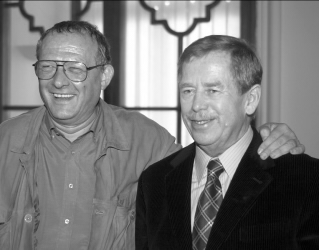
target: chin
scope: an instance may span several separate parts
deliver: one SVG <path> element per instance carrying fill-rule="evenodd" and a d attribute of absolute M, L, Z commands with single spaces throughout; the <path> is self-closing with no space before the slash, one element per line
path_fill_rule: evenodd
<path fill-rule="evenodd" d="M 74 114 L 69 112 L 60 112 L 62 111 L 54 112 L 55 111 L 51 112 L 53 111 L 50 112 L 52 117 L 56 120 L 65 120 L 72 119 L 74 116 Z"/>
<path fill-rule="evenodd" d="M 213 136 L 208 137 L 206 134 L 206 136 L 204 135 L 196 135 L 196 134 L 192 136 L 195 142 L 199 145 L 204 146 L 208 146 L 214 144 L 218 141 L 218 138 L 215 136 L 211 137 Z"/>

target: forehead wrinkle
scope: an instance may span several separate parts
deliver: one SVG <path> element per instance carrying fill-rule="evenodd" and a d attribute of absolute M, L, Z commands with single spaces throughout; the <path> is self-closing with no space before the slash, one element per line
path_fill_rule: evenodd
<path fill-rule="evenodd" d="M 83 48 L 71 45 L 69 45 L 65 47 L 61 47 L 61 50 L 66 52 L 75 53 L 79 53 L 79 52 L 81 53 L 85 51 L 85 49 L 83 49 Z"/>
<path fill-rule="evenodd" d="M 57 52 L 66 52 L 72 54 L 78 54 L 82 55 L 85 50 L 86 49 L 76 46 L 72 45 L 60 44 L 52 45 L 54 44 L 49 44 L 40 49 L 43 50 L 40 52 L 44 53 L 52 51 L 52 52 L 56 51 Z"/>
<path fill-rule="evenodd" d="M 50 35 L 44 39 L 39 49 L 39 59 L 43 60 L 48 59 L 52 59 L 53 56 L 55 60 L 62 60 L 78 61 L 82 62 L 86 64 L 94 64 L 96 60 L 96 48 L 93 53 L 92 47 L 98 44 L 91 38 L 84 35 L 78 34 L 53 34 L 55 35 Z M 88 49 L 92 51 L 88 54 Z"/>

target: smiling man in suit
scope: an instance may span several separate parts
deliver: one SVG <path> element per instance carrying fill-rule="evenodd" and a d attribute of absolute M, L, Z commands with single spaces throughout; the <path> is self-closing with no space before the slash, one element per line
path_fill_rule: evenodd
<path fill-rule="evenodd" d="M 306 155 L 287 155 L 274 159 L 261 160 L 257 152 L 258 146 L 262 141 L 260 136 L 251 124 L 261 96 L 262 68 L 253 50 L 242 40 L 233 37 L 212 35 L 198 40 L 185 49 L 179 61 L 178 76 L 183 121 L 195 142 L 187 147 L 156 163 L 143 172 L 139 181 L 137 198 L 136 249 L 255 249 L 319 249 L 319 161 Z"/>

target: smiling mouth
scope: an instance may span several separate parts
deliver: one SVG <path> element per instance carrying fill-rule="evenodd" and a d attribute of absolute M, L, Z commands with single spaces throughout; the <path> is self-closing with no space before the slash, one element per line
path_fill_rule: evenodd
<path fill-rule="evenodd" d="M 56 98 L 70 98 L 74 96 L 75 95 L 65 94 L 54 94 L 52 95 Z"/>
<path fill-rule="evenodd" d="M 196 125 L 205 125 L 215 120 L 215 118 L 210 118 L 212 119 L 202 120 L 191 120 L 193 124 L 194 123 Z"/>
<path fill-rule="evenodd" d="M 202 125 L 207 123 L 211 120 L 204 120 L 198 121 L 194 120 L 193 122 L 194 122 L 199 125 Z"/>

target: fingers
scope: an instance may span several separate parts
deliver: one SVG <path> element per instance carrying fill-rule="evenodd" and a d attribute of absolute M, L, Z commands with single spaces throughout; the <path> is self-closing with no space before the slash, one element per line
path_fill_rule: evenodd
<path fill-rule="evenodd" d="M 291 154 L 301 154 L 305 152 L 305 146 L 303 144 L 299 144 L 299 145 L 292 149 L 290 151 Z"/>
<path fill-rule="evenodd" d="M 296 149 L 297 146 L 298 148 L 296 140 L 292 139 L 287 141 L 287 140 L 288 139 L 283 136 L 281 136 L 274 142 L 264 149 L 260 155 L 261 158 L 264 159 L 268 158 L 269 156 L 274 159 L 275 159 L 285 154 L 290 153 L 290 152 L 292 149 Z M 302 152 L 301 148 L 299 148 L 296 153 L 300 153 Z"/>
<path fill-rule="evenodd" d="M 305 152 L 305 148 L 298 140 L 296 136 L 292 130 L 285 124 L 265 124 L 260 130 L 261 135 L 264 141 L 259 148 L 258 152 L 263 160 L 269 157 L 275 159 L 285 154 L 289 153 L 296 154 L 300 154 Z"/>
<path fill-rule="evenodd" d="M 258 153 L 265 159 L 269 156 L 272 151 L 283 145 L 286 141 L 284 138 L 279 138 L 284 134 L 288 132 L 284 130 L 286 129 L 285 128 L 280 126 L 282 124 L 277 124 L 277 127 L 272 127 L 273 130 L 271 132 L 271 124 L 264 124 L 260 129 L 260 133 L 262 137 L 263 141 L 258 150 Z M 292 137 L 295 138 L 294 134 L 293 133 Z"/>
<path fill-rule="evenodd" d="M 260 130 L 260 134 L 262 138 L 263 141 L 265 141 L 270 134 L 270 130 L 269 127 L 263 126 L 265 127 L 261 127 Z"/>

